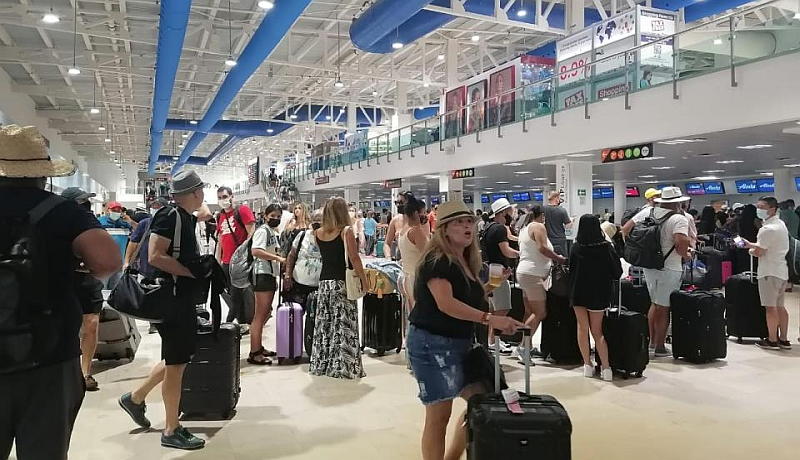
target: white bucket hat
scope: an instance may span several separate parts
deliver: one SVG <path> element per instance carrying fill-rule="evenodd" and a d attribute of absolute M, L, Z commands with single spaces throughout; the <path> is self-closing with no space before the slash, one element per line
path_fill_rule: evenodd
<path fill-rule="evenodd" d="M 61 177 L 73 175 L 77 171 L 77 166 L 68 160 L 52 160 L 49 155 L 45 139 L 34 126 L 21 127 L 13 124 L 0 127 L 0 177 L 17 178 L 28 178 Z"/>
<path fill-rule="evenodd" d="M 688 196 L 683 196 L 680 188 L 676 187 L 665 187 L 661 190 L 661 194 L 659 198 L 655 198 L 655 203 L 678 203 L 688 201 L 692 198 Z"/>
<path fill-rule="evenodd" d="M 508 200 L 504 198 L 500 198 L 491 204 L 491 214 L 492 216 L 509 208 L 516 207 L 516 204 L 511 204 Z"/>

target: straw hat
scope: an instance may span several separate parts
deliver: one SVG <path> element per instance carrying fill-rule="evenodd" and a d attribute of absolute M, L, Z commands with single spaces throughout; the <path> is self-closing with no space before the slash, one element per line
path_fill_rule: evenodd
<path fill-rule="evenodd" d="M 476 218 L 475 214 L 469 210 L 464 202 L 460 200 L 450 201 L 440 204 L 435 212 L 437 226 L 441 226 L 450 221 L 464 217 L 472 218 L 473 222 Z"/>
<path fill-rule="evenodd" d="M 77 168 L 72 162 L 65 160 L 52 160 L 49 155 L 45 139 L 34 126 L 21 127 L 13 124 L 0 127 L 0 177 L 21 178 L 63 177 L 73 175 Z"/>
<path fill-rule="evenodd" d="M 657 203 L 676 203 L 688 201 L 692 198 L 691 197 L 682 195 L 680 188 L 676 187 L 666 187 L 662 189 L 660 197 L 653 200 Z"/>

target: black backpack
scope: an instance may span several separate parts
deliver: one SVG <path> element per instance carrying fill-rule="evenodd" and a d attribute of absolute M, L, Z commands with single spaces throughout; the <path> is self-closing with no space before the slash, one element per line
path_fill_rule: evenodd
<path fill-rule="evenodd" d="M 48 239 L 37 225 L 53 208 L 66 200 L 53 194 L 25 214 L 0 218 L 0 375 L 34 368 L 38 366 L 42 358 L 52 353 L 57 348 L 62 317 L 52 311 L 47 267 L 49 263 Z"/>
<path fill-rule="evenodd" d="M 653 208 L 648 216 L 641 223 L 637 223 L 632 230 L 625 241 L 624 254 L 625 260 L 632 265 L 637 267 L 653 269 L 663 269 L 665 260 L 675 249 L 674 245 L 666 254 L 662 254 L 661 239 L 661 225 L 674 215 L 674 211 L 670 212 L 661 219 L 656 219 L 654 216 L 655 208 Z"/>
<path fill-rule="evenodd" d="M 794 284 L 800 284 L 800 241 L 789 234 L 789 249 L 786 255 L 786 260 L 788 268 L 789 277 L 789 281 Z"/>
<path fill-rule="evenodd" d="M 630 209 L 629 209 L 624 212 L 622 218 L 620 225 L 623 226 L 641 211 L 642 207 L 638 207 Z"/>
<path fill-rule="evenodd" d="M 480 231 L 478 235 L 480 251 L 481 251 L 482 259 L 485 263 L 488 259 L 487 250 L 485 238 L 488 231 L 490 227 L 497 224 L 497 222 L 490 222 Z"/>

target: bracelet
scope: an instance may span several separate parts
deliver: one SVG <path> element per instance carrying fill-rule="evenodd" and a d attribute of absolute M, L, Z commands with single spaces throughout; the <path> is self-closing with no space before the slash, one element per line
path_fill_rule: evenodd
<path fill-rule="evenodd" d="M 480 322 L 484 325 L 488 325 L 492 316 L 492 314 L 488 312 L 484 312 Z"/>

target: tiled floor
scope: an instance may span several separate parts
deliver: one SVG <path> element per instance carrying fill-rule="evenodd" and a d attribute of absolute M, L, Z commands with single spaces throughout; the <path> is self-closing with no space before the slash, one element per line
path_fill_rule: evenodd
<path fill-rule="evenodd" d="M 102 389 L 87 395 L 74 432 L 70 460 L 170 459 L 175 458 L 228 460 L 233 459 L 418 459 L 423 408 L 416 398 L 416 385 L 400 355 L 391 354 L 381 358 L 364 355 L 367 377 L 359 381 L 342 381 L 326 378 L 312 378 L 306 373 L 307 365 L 264 368 L 244 365 L 242 371 L 243 392 L 236 416 L 230 421 L 192 421 L 184 423 L 209 441 L 205 450 L 188 453 L 160 448 L 158 430 L 141 432 L 117 406 L 116 397 L 136 386 L 149 370 L 159 354 L 158 335 L 147 335 L 143 325 L 144 340 L 134 363 L 98 363 L 96 376 Z M 800 345 L 794 332 L 795 349 L 788 352 L 770 352 L 729 341 L 728 360 L 700 366 L 664 359 L 650 363 L 643 379 L 609 383 L 582 378 L 581 368 L 563 369 L 540 363 L 533 370 L 533 392 L 555 395 L 567 408 L 575 426 L 572 441 L 575 459 L 765 459 L 797 459 L 800 454 L 800 438 L 797 421 L 800 416 Z M 149 399 L 148 414 L 156 428 L 163 427 L 163 408 L 158 390 Z M 504 365 L 512 387 L 522 388 L 522 367 L 508 358 Z M 791 295 L 792 331 L 797 331 L 798 295 Z M 272 325 L 268 325 L 267 344 L 275 344 Z M 459 412 L 466 406 L 460 401 L 457 407 Z"/>

